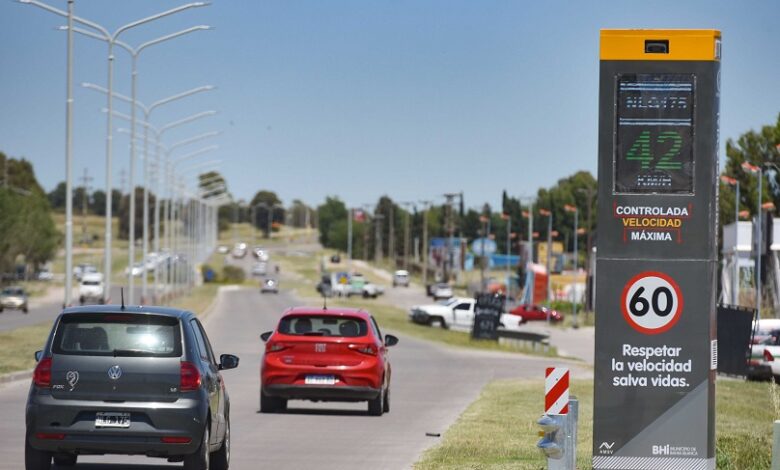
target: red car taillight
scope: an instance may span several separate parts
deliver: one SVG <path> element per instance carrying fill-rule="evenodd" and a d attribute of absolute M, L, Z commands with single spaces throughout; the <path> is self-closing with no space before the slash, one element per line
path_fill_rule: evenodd
<path fill-rule="evenodd" d="M 773 362 L 774 361 L 774 357 L 770 351 L 766 349 L 765 348 L 763 355 L 764 355 L 764 359 L 769 362 Z"/>
<path fill-rule="evenodd" d="M 180 387 L 180 391 L 184 392 L 197 390 L 201 384 L 201 376 L 196 366 L 190 362 L 183 361 L 181 362 Z"/>
<path fill-rule="evenodd" d="M 51 386 L 51 381 L 52 357 L 41 358 L 34 370 L 33 377 L 33 382 L 36 386 L 41 387 L 47 388 Z"/>
<path fill-rule="evenodd" d="M 360 344 L 351 344 L 347 347 L 352 350 L 368 355 L 377 355 L 377 351 L 374 345 Z"/>
<path fill-rule="evenodd" d="M 277 342 L 271 342 L 266 344 L 266 352 L 278 352 L 289 348 L 290 346 L 283 343 Z"/>
<path fill-rule="evenodd" d="M 182 436 L 164 436 L 160 438 L 162 443 L 173 444 L 189 444 L 192 440 L 191 438 Z"/>

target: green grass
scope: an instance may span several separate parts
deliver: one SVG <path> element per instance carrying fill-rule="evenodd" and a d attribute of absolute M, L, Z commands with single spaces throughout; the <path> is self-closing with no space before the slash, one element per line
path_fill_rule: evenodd
<path fill-rule="evenodd" d="M 23 370 L 27 370 L 33 368 L 35 364 L 34 355 L 35 351 L 42 349 L 45 343 L 51 328 L 51 322 L 45 322 L 35 325 L 17 328 L 10 331 L 0 332 L 0 374 Z"/>
<path fill-rule="evenodd" d="M 417 470 L 438 469 L 497 469 L 538 470 L 546 468 L 545 459 L 536 447 L 539 429 L 535 422 L 543 412 L 544 381 L 499 380 L 486 385 L 478 399 L 467 408 L 457 421 L 444 435 L 440 444 L 428 450 L 414 466 Z M 733 380 L 718 380 L 716 392 L 716 441 L 717 469 L 750 469 L 769 468 L 771 455 L 772 420 L 777 418 L 778 411 L 772 412 L 770 386 L 765 383 L 745 382 Z M 571 383 L 571 392 L 578 397 L 580 408 L 578 433 L 577 468 L 590 468 L 592 449 L 592 437 L 593 381 L 579 380 Z"/>

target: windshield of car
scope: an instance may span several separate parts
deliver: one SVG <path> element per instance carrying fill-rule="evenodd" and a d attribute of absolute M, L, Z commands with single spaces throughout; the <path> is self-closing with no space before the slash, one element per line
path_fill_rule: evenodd
<path fill-rule="evenodd" d="M 456 303 L 458 300 L 454 298 L 452 298 L 450 299 L 442 300 L 437 303 L 441 304 L 439 305 L 450 306 Z"/>
<path fill-rule="evenodd" d="M 286 316 L 281 320 L 278 329 L 279 332 L 287 335 L 318 336 L 360 337 L 366 336 L 368 331 L 367 323 L 363 319 L 352 317 L 339 317 L 324 315 L 315 315 L 295 316 Z"/>
<path fill-rule="evenodd" d="M 24 291 L 20 288 L 6 288 L 2 290 L 2 295 L 11 296 L 20 296 L 24 295 Z"/>
<path fill-rule="evenodd" d="M 82 285 L 87 286 L 98 286 L 100 285 L 100 281 L 96 281 L 87 280 L 83 281 L 82 280 Z"/>
<path fill-rule="evenodd" d="M 177 318 L 155 315 L 98 313 L 64 315 L 57 328 L 52 349 L 55 354 L 77 355 L 175 357 L 182 355 L 180 323 Z"/>

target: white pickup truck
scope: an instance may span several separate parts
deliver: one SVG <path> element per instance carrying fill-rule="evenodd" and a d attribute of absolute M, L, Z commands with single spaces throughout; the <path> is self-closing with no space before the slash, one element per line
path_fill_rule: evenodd
<path fill-rule="evenodd" d="M 444 328 L 456 327 L 462 329 L 471 329 L 474 319 L 474 313 L 476 302 L 475 298 L 454 297 L 450 299 L 441 301 L 435 304 L 416 306 L 412 307 L 409 312 L 409 316 L 410 320 L 416 323 L 426 325 L 438 325 Z M 517 330 L 522 322 L 522 317 L 517 315 L 502 313 L 500 319 L 499 328 Z"/>
<path fill-rule="evenodd" d="M 780 319 L 763 319 L 759 320 L 758 327 L 754 324 L 755 332 L 754 344 L 751 345 L 751 356 L 748 363 L 748 378 L 755 379 L 769 379 L 774 378 L 776 383 L 780 383 Z"/>

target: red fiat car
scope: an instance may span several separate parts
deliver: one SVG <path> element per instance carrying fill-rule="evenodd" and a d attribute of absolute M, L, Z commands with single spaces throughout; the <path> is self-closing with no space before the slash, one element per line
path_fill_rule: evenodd
<path fill-rule="evenodd" d="M 521 304 L 510 311 L 509 314 L 518 315 L 522 317 L 524 323 L 530 321 L 546 321 L 549 315 L 550 320 L 553 322 L 558 322 L 563 320 L 563 316 L 557 311 L 543 306 L 526 304 Z"/>
<path fill-rule="evenodd" d="M 391 370 L 387 348 L 398 343 L 398 337 L 382 334 L 374 317 L 364 310 L 343 308 L 330 309 L 298 307 L 287 310 L 281 319 L 276 329 L 262 334 L 261 339 L 267 343 L 261 367 L 260 411 L 264 413 L 286 411 L 288 399 L 299 399 L 317 401 L 368 401 L 368 415 L 379 416 L 389 411 Z"/>

